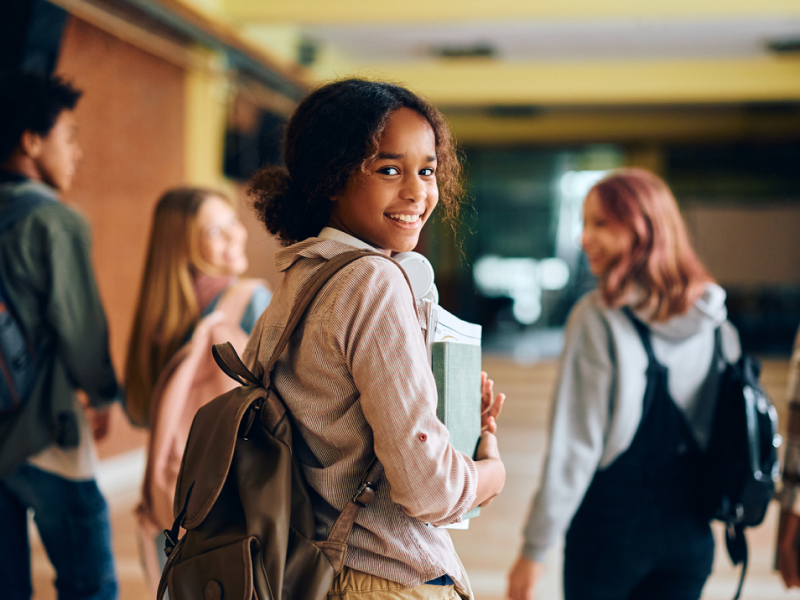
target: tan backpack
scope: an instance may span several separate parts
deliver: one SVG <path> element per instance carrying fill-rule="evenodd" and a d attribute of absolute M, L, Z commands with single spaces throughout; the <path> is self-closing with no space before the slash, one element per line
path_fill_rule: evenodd
<path fill-rule="evenodd" d="M 213 354 L 220 368 L 242 385 L 214 399 L 199 410 L 192 425 L 178 479 L 174 506 L 175 522 L 167 534 L 168 559 L 157 591 L 160 600 L 168 588 L 170 600 L 324 600 L 335 575 L 343 568 L 348 538 L 360 509 L 374 501 L 376 488 L 384 468 L 375 458 L 324 542 L 313 542 L 315 527 L 313 509 L 301 469 L 293 454 L 293 422 L 285 403 L 270 385 L 270 375 L 310 302 L 330 277 L 352 261 L 365 256 L 389 257 L 375 252 L 356 250 L 337 256 L 320 269 L 304 287 L 266 369 L 263 383 L 246 368 L 230 344 L 214 345 Z M 177 540 L 181 528 L 187 532 Z"/>

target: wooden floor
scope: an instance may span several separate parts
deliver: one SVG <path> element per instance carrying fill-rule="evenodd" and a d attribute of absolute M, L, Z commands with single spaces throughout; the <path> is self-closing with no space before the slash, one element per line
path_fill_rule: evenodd
<path fill-rule="evenodd" d="M 506 393 L 508 398 L 499 426 L 498 436 L 508 475 L 505 490 L 479 518 L 473 520 L 468 531 L 452 531 L 452 538 L 469 574 L 478 600 L 499 600 L 504 598 L 507 571 L 521 544 L 520 530 L 532 495 L 537 485 L 545 444 L 550 394 L 556 373 L 556 364 L 552 361 L 520 366 L 508 358 L 484 357 L 484 367 L 495 381 L 497 390 Z M 136 600 L 148 598 L 141 571 L 132 515 L 138 492 L 136 477 L 125 473 L 140 470 L 141 456 L 132 452 L 130 457 L 108 465 L 102 480 L 113 479 L 113 484 L 106 484 L 113 515 L 114 545 L 121 590 L 120 600 Z M 786 592 L 772 568 L 777 506 L 773 505 L 766 522 L 748 533 L 751 552 L 751 563 L 742 600 L 774 600 L 800 597 L 800 591 Z M 714 572 L 702 596 L 706 600 L 732 598 L 739 572 L 730 566 L 719 529 L 715 529 L 718 543 Z M 53 573 L 39 542 L 33 538 L 33 569 L 36 600 L 55 599 L 52 585 Z M 786 361 L 765 361 L 763 381 L 783 416 L 785 412 Z M 560 552 L 557 548 L 548 554 L 546 574 L 536 597 L 548 600 L 560 600 Z"/>

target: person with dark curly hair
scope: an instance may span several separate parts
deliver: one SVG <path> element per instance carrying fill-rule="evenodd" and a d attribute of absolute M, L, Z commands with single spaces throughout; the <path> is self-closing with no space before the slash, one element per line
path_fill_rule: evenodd
<path fill-rule="evenodd" d="M 373 455 L 385 468 L 374 503 L 361 510 L 349 539 L 344 569 L 335 577 L 328 598 L 346 599 L 367 596 L 375 598 L 455 599 L 471 597 L 468 580 L 444 526 L 458 522 L 472 508 L 486 503 L 501 491 L 506 477 L 494 434 L 504 395 L 494 395 L 492 381 L 482 374 L 483 432 L 475 460 L 451 447 L 447 430 L 436 416 L 437 392 L 422 334 L 417 306 L 401 269 L 381 257 L 367 256 L 351 263 L 331 278 L 316 296 L 271 374 L 270 382 L 288 405 L 303 443 L 296 449 L 313 502 L 317 540 L 326 539 L 336 518 L 352 497 Z M 327 84 L 309 95 L 297 108 L 286 129 L 285 168 L 269 166 L 256 175 L 251 192 L 260 217 L 285 246 L 276 256 L 276 267 L 286 275 L 251 336 L 244 360 L 261 377 L 302 287 L 328 260 L 359 247 L 388 254 L 410 251 L 417 245 L 420 231 L 440 202 L 449 220 L 456 219 L 461 195 L 460 167 L 451 135 L 441 114 L 425 100 L 398 85 L 353 79 Z"/>

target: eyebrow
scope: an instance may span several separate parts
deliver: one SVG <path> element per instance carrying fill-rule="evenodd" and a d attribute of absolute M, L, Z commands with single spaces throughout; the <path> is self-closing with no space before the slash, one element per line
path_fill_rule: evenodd
<path fill-rule="evenodd" d="M 402 159 L 406 156 L 401 153 L 392 153 L 380 152 L 376 158 L 377 160 L 386 159 L 397 160 Z M 426 162 L 437 162 L 437 157 L 433 155 L 429 155 L 426 160 Z"/>

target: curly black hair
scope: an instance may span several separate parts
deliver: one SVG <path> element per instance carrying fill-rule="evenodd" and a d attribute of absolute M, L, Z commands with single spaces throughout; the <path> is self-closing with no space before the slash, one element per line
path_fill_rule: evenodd
<path fill-rule="evenodd" d="M 65 110 L 73 110 L 82 93 L 57 76 L 49 76 L 37 73 L 17 70 L 0 72 L 0 162 L 5 161 L 15 150 L 24 132 L 30 131 L 46 137 L 55 124 L 61 112 Z"/>
<path fill-rule="evenodd" d="M 463 191 L 460 165 L 451 133 L 441 113 L 427 101 L 406 89 L 394 84 L 357 79 L 345 79 L 322 86 L 306 97 L 296 109 L 287 126 L 284 149 L 285 168 L 272 165 L 265 166 L 254 176 L 249 193 L 254 199 L 253 204 L 268 231 L 277 236 L 283 245 L 288 245 L 318 234 L 329 220 L 332 206 L 330 198 L 342 190 L 352 175 L 365 169 L 367 164 L 376 157 L 381 137 L 391 115 L 399 108 L 408 108 L 417 112 L 427 120 L 434 131 L 437 156 L 437 182 L 439 189 L 439 201 L 447 221 L 456 223 Z"/>

